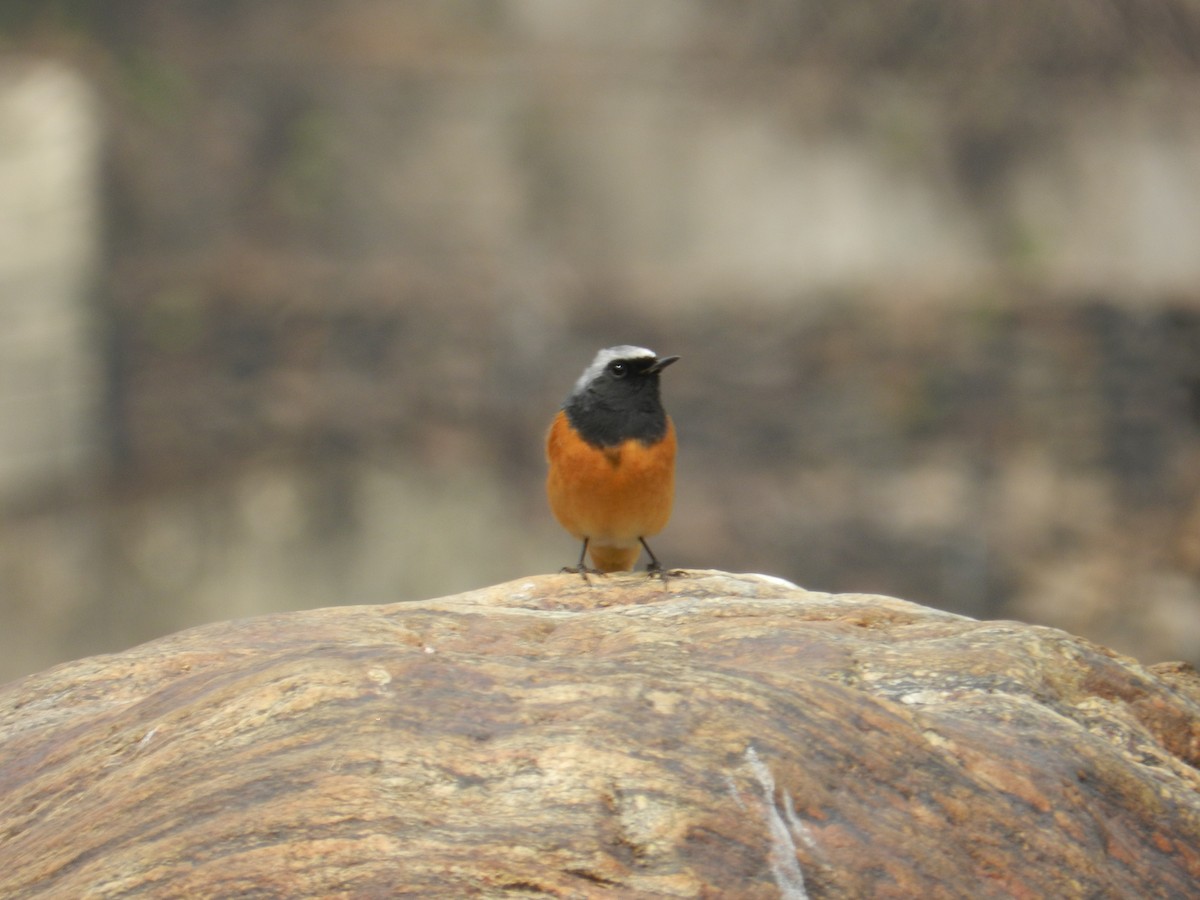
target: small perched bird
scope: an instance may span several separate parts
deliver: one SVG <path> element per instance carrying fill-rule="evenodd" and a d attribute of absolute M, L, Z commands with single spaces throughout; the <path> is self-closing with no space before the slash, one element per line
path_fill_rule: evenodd
<path fill-rule="evenodd" d="M 680 357 L 658 357 L 649 349 L 624 345 L 601 350 L 581 375 L 549 429 L 546 452 L 549 465 L 547 492 L 553 515 L 582 545 L 577 567 L 563 569 L 584 574 L 632 570 L 643 547 L 649 556 L 648 572 L 661 574 L 661 566 L 644 539 L 660 532 L 669 520 L 673 502 L 676 437 L 673 424 L 660 399 L 660 372 Z M 594 568 L 589 569 L 584 562 L 589 552 Z"/>

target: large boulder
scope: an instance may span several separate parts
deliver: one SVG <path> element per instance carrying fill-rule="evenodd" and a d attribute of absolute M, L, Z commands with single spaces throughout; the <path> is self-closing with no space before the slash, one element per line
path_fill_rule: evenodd
<path fill-rule="evenodd" d="M 1145 667 L 1063 632 L 1011 622 L 981 622 L 878 596 L 819 594 L 767 577 L 694 572 L 673 578 L 541 576 L 438 600 L 282 614 L 192 629 L 122 653 L 70 663 L 0 688 L 0 896 L 29 897 L 607 896 L 618 897 L 1185 897 L 1200 893 L 1200 683 L 1186 666 Z"/>

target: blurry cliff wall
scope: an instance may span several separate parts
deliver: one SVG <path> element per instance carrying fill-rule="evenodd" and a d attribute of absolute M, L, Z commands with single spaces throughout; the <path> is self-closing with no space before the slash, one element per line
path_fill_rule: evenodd
<path fill-rule="evenodd" d="M 884 592 L 962 612 L 1056 624 L 1140 657 L 1200 659 L 1200 7 L 1192 0 L 967 4 L 945 0 L 869 3 L 486 0 L 288 0 L 1 0 L 0 42 L 0 679 L 202 622 L 282 609 L 427 597 L 560 567 L 578 550 L 550 519 L 541 493 L 543 428 L 596 348 L 625 341 L 684 356 L 663 384 L 682 441 L 676 516 L 654 549 L 670 565 L 777 573 L 812 589 Z"/>

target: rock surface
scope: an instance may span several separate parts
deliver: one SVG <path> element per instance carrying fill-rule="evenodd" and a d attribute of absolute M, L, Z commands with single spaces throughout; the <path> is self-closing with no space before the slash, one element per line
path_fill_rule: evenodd
<path fill-rule="evenodd" d="M 80 660 L 0 688 L 0 895 L 28 897 L 304 896 L 811 897 L 1183 897 L 1200 895 L 1200 683 L 1184 666 L 1145 667 L 1059 631 L 1008 622 L 979 622 L 880 596 L 814 594 L 772 578 L 697 571 L 662 584 L 637 574 L 583 582 L 573 575 L 535 577 L 440 600 L 276 615 L 192 629 L 116 655 Z"/>

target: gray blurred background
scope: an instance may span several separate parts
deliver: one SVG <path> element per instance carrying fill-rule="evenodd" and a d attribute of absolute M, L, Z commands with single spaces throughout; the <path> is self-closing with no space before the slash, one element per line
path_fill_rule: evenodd
<path fill-rule="evenodd" d="M 1200 658 L 1200 5 L 1197 0 L 808 2 L 777 0 L 342 0 L 0 0 L 0 680 L 209 621 L 269 611 L 424 598 L 559 569 L 578 549 L 550 518 L 542 494 L 544 427 L 597 348 L 626 341 L 684 357 L 663 383 L 682 443 L 676 515 L 654 548 L 667 565 L 774 573 L 816 590 L 882 592 L 980 617 L 1014 617 L 1063 627 L 1148 661 Z"/>

